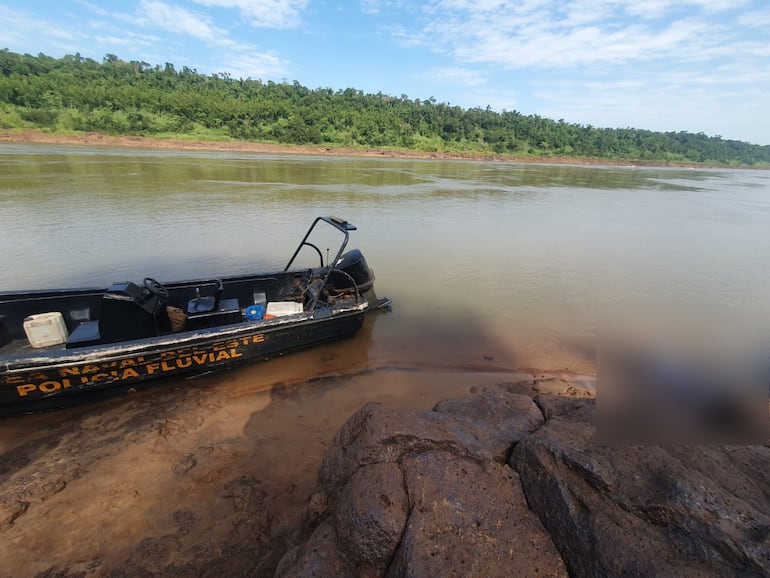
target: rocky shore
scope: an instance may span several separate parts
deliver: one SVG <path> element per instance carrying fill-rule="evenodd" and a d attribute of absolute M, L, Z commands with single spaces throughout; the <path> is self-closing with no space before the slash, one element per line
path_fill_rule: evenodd
<path fill-rule="evenodd" d="M 770 446 L 606 448 L 593 443 L 595 404 L 589 379 L 565 375 L 518 375 L 511 382 L 480 374 L 445 375 L 435 388 L 426 388 L 426 375 L 378 371 L 251 391 L 252 373 L 200 379 L 195 386 L 180 384 L 61 411 L 0 421 L 0 576 L 103 577 L 275 576 L 279 577 L 566 576 L 770 576 Z M 415 391 L 408 403 L 392 387 L 402 382 Z"/>
<path fill-rule="evenodd" d="M 432 410 L 398 409 L 368 403 L 346 422 L 325 453 L 316 487 L 293 547 L 283 556 L 275 575 L 279 577 L 337 576 L 342 577 L 507 576 L 770 576 L 770 446 L 609 447 L 593 444 L 595 399 L 527 391 L 526 384 L 504 384 L 500 388 L 438 403 Z"/>

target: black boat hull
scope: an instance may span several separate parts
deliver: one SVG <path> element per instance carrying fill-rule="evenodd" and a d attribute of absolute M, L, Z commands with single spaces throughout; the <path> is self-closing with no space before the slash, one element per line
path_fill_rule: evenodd
<path fill-rule="evenodd" d="M 49 354 L 33 365 L 34 360 L 25 359 L 25 366 L 15 367 L 12 362 L 0 376 L 0 413 L 7 415 L 44 407 L 44 401 L 111 388 L 139 386 L 152 380 L 201 374 L 241 363 L 262 360 L 327 341 L 338 339 L 355 334 L 362 326 L 365 309 L 336 314 L 323 319 L 314 319 L 268 322 L 202 331 L 182 338 L 161 338 L 124 343 L 113 346 L 98 346 Z"/>
<path fill-rule="evenodd" d="M 354 334 L 362 326 L 365 313 L 389 304 L 388 299 L 378 299 L 374 292 L 374 275 L 359 250 L 344 251 L 354 225 L 336 217 L 316 217 L 283 271 L 163 283 L 147 277 L 140 286 L 129 281 L 115 283 L 108 288 L 42 290 L 0 293 L 0 415 L 36 410 L 46 403 L 107 389 L 137 387 L 154 380 L 202 374 L 239 363 L 263 359 Z M 330 226 L 342 235 L 335 257 L 325 256 L 310 237 L 317 225 Z M 319 266 L 305 269 L 289 269 L 303 248 L 319 257 Z"/>

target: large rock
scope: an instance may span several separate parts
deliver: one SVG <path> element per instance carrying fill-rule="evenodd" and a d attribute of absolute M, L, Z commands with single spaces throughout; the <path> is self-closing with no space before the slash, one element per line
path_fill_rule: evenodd
<path fill-rule="evenodd" d="M 464 576 L 478 571 L 491 576 L 527 575 L 537 571 L 543 575 L 566 575 L 566 571 L 557 551 L 536 516 L 527 507 L 516 475 L 505 463 L 512 444 L 543 425 L 543 415 L 530 397 L 503 392 L 489 392 L 466 398 L 441 402 L 432 411 L 388 408 L 377 404 L 367 404 L 347 421 L 327 450 L 319 474 L 319 483 L 308 509 L 308 522 L 317 530 L 304 542 L 290 551 L 281 562 L 279 576 L 320 576 L 319 569 L 345 563 L 345 571 L 361 576 L 422 576 L 430 573 L 447 576 Z"/>
<path fill-rule="evenodd" d="M 765 576 L 770 574 L 770 450 L 763 446 L 731 447 L 667 447 L 655 446 L 609 447 L 592 444 L 594 433 L 594 400 L 569 400 L 543 397 L 538 399 L 548 419 L 544 426 L 517 445 L 509 462 L 519 474 L 529 504 L 551 534 L 573 576 L 656 575 L 701 576 L 708 575 L 732 575 Z"/>
<path fill-rule="evenodd" d="M 438 451 L 419 453 L 404 458 L 404 466 L 411 505 L 411 512 L 401 544 L 387 573 L 388 577 L 411 577 L 440 576 L 444 577 L 483 576 L 488 578 L 518 576 L 566 576 L 566 569 L 550 538 L 537 518 L 528 508 L 516 474 L 510 468 L 495 462 L 475 461 Z"/>
<path fill-rule="evenodd" d="M 395 552 L 401 538 L 410 507 L 401 467 L 395 463 L 386 462 L 362 468 L 355 473 L 345 486 L 339 497 L 338 505 L 333 512 L 334 523 L 339 532 L 341 548 L 361 566 L 384 570 Z"/>
<path fill-rule="evenodd" d="M 307 512 L 307 527 L 279 565 L 279 576 L 417 577 L 422 576 L 576 576 L 665 575 L 698 576 L 725 575 L 770 576 L 770 448 L 763 446 L 729 447 L 606 447 L 594 443 L 594 400 L 555 395 L 525 396 L 499 390 L 438 403 L 432 411 L 390 408 L 368 403 L 348 420 L 327 450 L 319 474 L 319 480 Z"/>

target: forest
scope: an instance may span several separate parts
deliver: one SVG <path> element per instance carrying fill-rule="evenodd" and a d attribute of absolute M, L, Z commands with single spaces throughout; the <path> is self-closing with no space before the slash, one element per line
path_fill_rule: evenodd
<path fill-rule="evenodd" d="M 510 111 L 496 112 L 487 107 L 466 109 L 429 99 L 411 99 L 406 95 L 366 94 L 356 89 L 308 88 L 295 81 L 291 83 L 232 78 L 227 73 L 206 75 L 189 68 L 122 60 L 110 53 L 100 62 L 77 54 L 56 58 L 44 55 L 17 54 L 6 49 L 0 52 L 0 129 L 37 129 L 57 133 L 98 132 L 115 135 L 141 135 L 161 138 L 180 137 L 208 140 L 233 140 L 336 147 L 399 149 L 432 152 L 508 155 L 512 157 L 561 157 L 742 166 L 770 166 L 770 147 L 698 133 L 653 131 L 631 128 L 599 128 Z"/>

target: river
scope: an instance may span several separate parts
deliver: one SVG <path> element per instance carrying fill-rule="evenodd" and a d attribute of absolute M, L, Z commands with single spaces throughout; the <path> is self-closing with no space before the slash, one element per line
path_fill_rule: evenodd
<path fill-rule="evenodd" d="M 350 244 L 362 250 L 377 276 L 376 293 L 393 298 L 393 311 L 371 316 L 357 336 L 278 359 L 52 413 L 8 419 L 0 423 L 0 479 L 9 520 L 3 541 L 17 547 L 2 554 L 1 566 L 16 576 L 65 568 L 96 576 L 124 566 L 144 540 L 175 534 L 182 548 L 227 542 L 222 497 L 237 479 L 255 480 L 271 514 L 269 541 L 282 541 L 307 499 L 324 446 L 345 418 L 367 401 L 428 408 L 438 400 L 538 374 L 593 375 L 596 330 L 605 311 L 687 304 L 710 309 L 737 310 L 767 321 L 770 306 L 770 172 L 754 170 L 584 166 L 468 161 L 382 159 L 6 144 L 0 146 L 0 288 L 13 289 L 100 285 L 152 276 L 160 281 L 282 268 L 315 215 L 339 215 L 358 226 Z M 195 532 L 177 535 L 180 515 L 195 518 Z M 198 556 L 218 567 L 214 547 Z M 33 562 L 24 552 L 39 552 Z"/>

